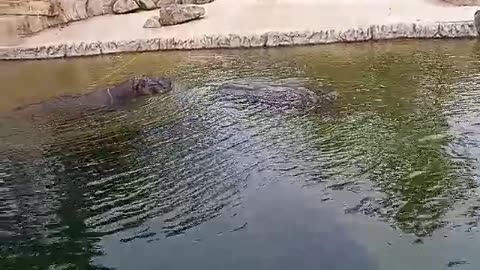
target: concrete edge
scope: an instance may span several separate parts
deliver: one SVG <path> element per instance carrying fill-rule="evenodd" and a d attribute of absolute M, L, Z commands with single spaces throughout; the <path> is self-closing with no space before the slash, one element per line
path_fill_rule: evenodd
<path fill-rule="evenodd" d="M 473 38 L 479 36 L 473 22 L 474 21 L 459 21 L 455 22 L 415 23 L 400 23 L 385 25 L 372 25 L 368 27 L 360 27 L 343 30 L 335 29 L 326 29 L 315 31 L 269 32 L 257 35 L 239 35 L 235 34 L 223 35 L 207 35 L 185 39 L 175 38 L 162 38 L 140 39 L 126 41 L 90 42 L 85 42 L 26 47 L 18 46 L 0 48 L 0 60 L 17 60 L 46 59 L 72 57 L 101 55 L 125 52 L 137 52 L 171 50 L 215 49 L 224 48 L 247 48 L 304 45 L 326 44 L 344 42 L 354 42 L 401 39 Z"/>

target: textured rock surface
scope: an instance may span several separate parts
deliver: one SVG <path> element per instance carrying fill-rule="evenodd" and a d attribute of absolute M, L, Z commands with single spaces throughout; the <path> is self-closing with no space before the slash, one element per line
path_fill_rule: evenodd
<path fill-rule="evenodd" d="M 170 5 L 168 6 L 160 7 L 159 11 L 160 23 L 162 25 L 172 25 L 179 24 L 201 18 L 205 15 L 205 9 L 202 7 L 191 5 L 184 6 L 182 5 Z"/>
<path fill-rule="evenodd" d="M 450 4 L 461 6 L 476 6 L 476 5 L 480 6 L 480 0 L 443 0 L 441 1 L 446 2 Z"/>
<path fill-rule="evenodd" d="M 58 7 L 53 4 L 52 2 L 45 0 L 18 1 L 8 0 L 7 1 L 3 0 L 4 1 L 0 1 L 0 15 L 28 15 L 51 16 L 55 16 L 59 14 Z"/>
<path fill-rule="evenodd" d="M 474 18 L 474 24 L 478 34 L 479 32 L 480 34 L 480 11 L 479 9 L 476 13 L 475 11 Z"/>
<path fill-rule="evenodd" d="M 363 28 L 353 28 L 344 30 L 336 29 L 328 29 L 316 31 L 272 32 L 267 32 L 262 34 L 228 35 L 212 35 L 194 36 L 190 38 L 160 38 L 140 39 L 128 41 L 86 42 L 27 47 L 6 47 L 0 48 L 0 59 L 34 59 L 57 58 L 76 56 L 98 55 L 125 52 L 134 52 L 168 50 L 197 49 L 270 47 L 300 45 L 324 44 L 340 42 L 351 42 L 413 38 L 472 38 L 478 36 L 473 21 L 462 22 L 393 24 L 385 25 L 374 25 Z"/>
<path fill-rule="evenodd" d="M 54 0 L 58 6 L 60 6 L 62 11 L 60 15 L 62 21 L 67 22 L 80 20 L 84 19 L 88 17 L 87 10 L 87 0 Z"/>
<path fill-rule="evenodd" d="M 0 46 L 9 46 L 17 44 L 21 42 L 20 37 L 38 32 L 48 28 L 75 21 L 83 20 L 94 16 L 117 13 L 126 13 L 134 11 L 138 9 L 145 10 L 151 10 L 161 6 L 173 4 L 192 3 L 202 4 L 211 2 L 214 0 L 30 0 L 26 1 L 22 0 L 0 0 Z"/>
<path fill-rule="evenodd" d="M 156 2 L 156 6 L 159 7 L 166 6 L 174 4 L 180 4 L 181 2 L 181 0 L 159 0 Z"/>
<path fill-rule="evenodd" d="M 210 3 L 214 1 L 215 0 L 158 0 L 156 3 L 157 7 L 160 7 L 168 5 L 177 4 L 194 4 L 198 5 Z"/>
<path fill-rule="evenodd" d="M 157 28 L 161 27 L 160 23 L 159 22 L 159 18 L 158 16 L 154 16 L 148 19 L 147 20 L 143 26 L 145 28 Z"/>
<path fill-rule="evenodd" d="M 155 9 L 156 7 L 156 3 L 152 0 L 136 0 L 136 3 L 139 5 L 140 9 L 144 10 L 148 10 Z"/>
<path fill-rule="evenodd" d="M 181 2 L 181 4 L 195 4 L 199 5 L 213 2 L 213 0 L 180 0 Z"/>
<path fill-rule="evenodd" d="M 0 4 L 0 10 L 4 10 L 4 13 L 19 14 L 14 16 L 9 15 L 1 17 L 0 28 L 0 45 L 14 44 L 18 42 L 18 38 L 22 36 L 38 32 L 47 28 L 74 21 L 85 19 L 94 16 L 113 13 L 112 7 L 114 0 L 53 0 L 45 4 L 41 4 L 48 2 L 42 1 L 21 2 L 16 6 L 15 10 L 9 9 L 3 9 Z"/>
<path fill-rule="evenodd" d="M 113 5 L 115 1 L 116 0 L 89 0 L 91 1 L 87 1 L 87 14 L 90 16 L 95 16 L 107 14 L 112 14 L 113 12 Z"/>
<path fill-rule="evenodd" d="M 113 8 L 113 12 L 119 14 L 121 14 L 131 12 L 136 10 L 140 8 L 140 6 L 133 0 L 118 0 L 114 3 Z"/>

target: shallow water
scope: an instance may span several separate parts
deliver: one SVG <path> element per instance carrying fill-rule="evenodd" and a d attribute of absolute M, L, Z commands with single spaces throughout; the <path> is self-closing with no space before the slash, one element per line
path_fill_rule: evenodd
<path fill-rule="evenodd" d="M 403 41 L 401 42 L 253 50 L 174 52 L 32 62 L 0 62 L 0 80 L 3 86 L 0 109 L 5 116 L 15 106 L 43 100 L 61 93 L 80 93 L 114 84 L 134 74 L 147 73 L 172 76 L 177 83 L 174 92 L 140 101 L 123 110 L 112 112 L 92 112 L 74 120 L 55 117 L 40 120 L 0 118 L 0 269 L 354 269 L 478 269 L 480 202 L 478 197 L 480 142 L 480 89 L 480 44 L 476 41 Z M 219 84 L 233 80 L 299 84 L 315 91 L 337 91 L 337 102 L 318 111 L 308 111 L 221 98 L 217 90 Z"/>

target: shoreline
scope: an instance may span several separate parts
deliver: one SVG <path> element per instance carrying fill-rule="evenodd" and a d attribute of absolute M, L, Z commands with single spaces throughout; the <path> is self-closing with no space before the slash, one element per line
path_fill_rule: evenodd
<path fill-rule="evenodd" d="M 0 47 L 0 60 L 23 60 L 48 59 L 102 55 L 122 53 L 179 50 L 212 49 L 266 48 L 273 47 L 329 44 L 336 43 L 346 43 L 404 39 L 441 39 L 464 38 L 474 38 L 478 36 L 473 21 L 468 21 L 425 23 L 400 23 L 381 25 L 373 25 L 369 27 L 363 27 L 351 28 L 343 30 L 334 28 L 314 31 L 292 31 L 284 32 L 272 31 L 261 34 L 254 34 L 204 35 L 200 37 L 182 38 L 155 38 L 118 41 L 105 41 L 64 43 L 48 45 L 30 46 Z"/>
<path fill-rule="evenodd" d="M 480 6 L 460 7 L 443 4 L 438 0 L 341 0 L 333 2 L 329 0 L 241 0 L 217 0 L 205 5 L 206 16 L 202 19 L 172 26 L 156 28 L 143 28 L 146 19 L 158 14 L 158 10 L 154 10 L 117 15 L 104 15 L 70 23 L 61 27 L 51 28 L 21 39 L 19 44 L 7 46 L 0 46 L 0 60 L 45 59 L 114 54 L 112 53 L 177 50 L 248 48 L 329 44 L 343 42 L 357 42 L 405 39 L 472 38 L 479 36 L 473 22 L 474 13 Z"/>

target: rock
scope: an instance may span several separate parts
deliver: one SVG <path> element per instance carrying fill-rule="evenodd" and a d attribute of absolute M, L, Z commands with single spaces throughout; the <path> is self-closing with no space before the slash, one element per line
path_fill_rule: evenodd
<path fill-rule="evenodd" d="M 131 12 L 136 10 L 140 9 L 140 6 L 133 0 L 118 0 L 114 3 L 113 8 L 113 12 L 119 14 Z"/>
<path fill-rule="evenodd" d="M 156 2 L 156 6 L 159 7 L 160 7 L 176 4 L 181 4 L 181 0 L 159 0 Z"/>
<path fill-rule="evenodd" d="M 145 28 L 157 28 L 161 27 L 158 16 L 153 16 L 147 20 L 143 26 Z"/>
<path fill-rule="evenodd" d="M 415 244 L 423 244 L 424 243 L 423 239 L 419 238 L 418 238 L 412 243 Z"/>
<path fill-rule="evenodd" d="M 448 268 L 461 265 L 470 264 L 465 260 L 458 260 L 456 261 L 452 261 L 448 262 L 447 267 Z"/>
<path fill-rule="evenodd" d="M 479 33 L 480 35 L 480 10 L 477 10 L 474 15 L 474 24 L 477 31 L 477 33 Z"/>
<path fill-rule="evenodd" d="M 215 0 L 180 0 L 181 2 L 181 4 L 194 4 L 198 5 L 210 3 L 214 1 Z"/>
<path fill-rule="evenodd" d="M 57 6 L 52 3 L 48 1 L 42 0 L 34 0 L 32 1 L 7 1 L 3 3 L 0 0 L 0 15 L 26 15 L 43 16 L 47 16 L 51 17 L 59 15 L 59 11 Z"/>
<path fill-rule="evenodd" d="M 62 12 L 61 12 L 60 16 L 64 22 L 76 21 L 88 18 L 87 9 L 87 0 L 55 0 L 54 3 L 58 5 L 60 8 Z"/>
<path fill-rule="evenodd" d="M 156 5 L 154 1 L 152 0 L 136 0 L 137 5 L 143 10 L 151 10 L 156 8 Z"/>
<path fill-rule="evenodd" d="M 450 4 L 458 6 L 475 6 L 480 5 L 480 0 L 441 0 L 443 1 Z"/>
<path fill-rule="evenodd" d="M 94 16 L 108 14 L 112 14 L 113 12 L 113 7 L 115 0 L 97 0 L 93 1 L 87 1 L 87 14 L 89 17 Z"/>
<path fill-rule="evenodd" d="M 172 25 L 179 24 L 193 20 L 199 19 L 205 15 L 205 9 L 202 7 L 190 5 L 186 6 L 180 5 L 170 5 L 168 6 L 164 6 L 160 7 L 159 12 L 160 19 L 159 21 L 161 25 Z"/>

